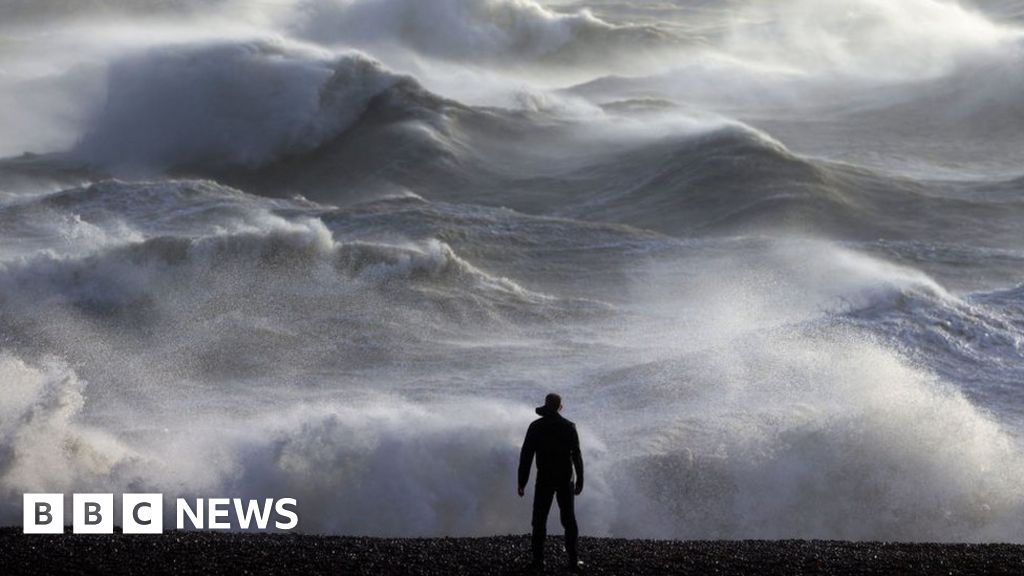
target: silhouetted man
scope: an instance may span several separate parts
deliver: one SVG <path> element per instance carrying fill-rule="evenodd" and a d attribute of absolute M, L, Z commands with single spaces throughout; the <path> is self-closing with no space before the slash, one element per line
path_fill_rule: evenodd
<path fill-rule="evenodd" d="M 577 547 L 578 529 L 574 509 L 574 496 L 580 494 L 583 488 L 584 470 L 578 435 L 574 423 L 562 417 L 559 413 L 562 407 L 560 396 L 553 393 L 546 396 L 544 406 L 535 409 L 541 417 L 530 424 L 522 447 L 518 471 L 518 495 L 522 497 L 529 479 L 532 462 L 536 454 L 537 472 L 532 518 L 532 541 L 533 567 L 539 569 L 543 567 L 543 554 L 547 520 L 553 498 L 557 498 L 561 522 L 565 531 L 565 543 L 570 569 L 578 570 L 582 565 L 578 559 Z M 573 467 L 576 472 L 575 483 L 573 479 Z"/>

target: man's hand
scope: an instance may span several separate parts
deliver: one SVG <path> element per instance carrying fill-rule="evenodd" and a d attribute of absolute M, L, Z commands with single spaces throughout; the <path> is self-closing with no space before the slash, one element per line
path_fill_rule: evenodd
<path fill-rule="evenodd" d="M 518 493 L 519 497 L 523 497 L 525 493 L 525 487 L 523 486 L 518 486 Z"/>
<path fill-rule="evenodd" d="M 578 478 L 575 483 L 575 495 L 580 495 L 583 490 L 583 482 L 582 478 Z"/>

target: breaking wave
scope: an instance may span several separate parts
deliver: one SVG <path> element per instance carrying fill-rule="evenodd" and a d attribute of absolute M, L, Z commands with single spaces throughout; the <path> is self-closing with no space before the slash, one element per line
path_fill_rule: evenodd
<path fill-rule="evenodd" d="M 579 503 L 589 534 L 665 537 L 765 538 L 800 537 L 980 541 L 1005 538 L 1019 528 L 1020 475 L 1023 462 L 1012 438 L 958 393 L 936 382 L 876 343 L 848 334 L 825 339 L 777 333 L 767 342 L 758 338 L 747 346 L 676 360 L 680 365 L 645 366 L 616 372 L 593 389 L 607 395 L 619 387 L 655 392 L 671 383 L 671 373 L 697 376 L 675 392 L 687 400 L 654 407 L 649 396 L 634 396 L 644 407 L 614 416 L 616 425 L 658 425 L 653 431 L 613 442 L 609 425 L 593 420 L 584 436 L 584 450 L 591 462 L 587 496 Z M 181 420 L 167 427 L 131 426 L 130 441 L 116 441 L 90 430 L 82 421 L 83 383 L 57 363 L 38 368 L 7 357 L 2 368 L 15 393 L 4 397 L 5 422 L 18 423 L 2 435 L 5 460 L 0 486 L 9 494 L 26 489 L 81 491 L 101 485 L 107 490 L 159 490 L 181 496 L 227 493 L 254 497 L 297 496 L 304 531 L 382 535 L 480 535 L 521 530 L 521 503 L 508 488 L 508 471 L 514 467 L 527 406 L 503 401 L 470 400 L 412 404 L 398 398 L 299 406 L 242 420 L 222 418 L 214 431 L 206 421 Z M 578 413 L 596 409 L 582 401 Z"/>
<path fill-rule="evenodd" d="M 163 47 L 116 62 L 109 73 L 106 105 L 76 149 L 76 155 L 89 162 L 114 169 L 155 171 L 188 165 L 261 165 L 285 155 L 308 152 L 350 126 L 374 97 L 403 80 L 362 55 L 339 56 L 264 40 L 208 46 Z"/>

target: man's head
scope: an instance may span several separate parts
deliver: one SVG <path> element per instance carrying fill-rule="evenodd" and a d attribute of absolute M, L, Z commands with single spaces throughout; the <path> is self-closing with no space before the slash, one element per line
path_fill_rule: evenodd
<path fill-rule="evenodd" d="M 562 406 L 562 400 L 559 394 L 553 393 L 546 394 L 544 408 L 551 411 L 556 412 L 561 410 Z"/>

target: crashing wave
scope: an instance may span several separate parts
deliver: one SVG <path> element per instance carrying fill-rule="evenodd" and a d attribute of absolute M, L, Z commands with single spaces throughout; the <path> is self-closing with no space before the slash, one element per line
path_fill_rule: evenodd
<path fill-rule="evenodd" d="M 107 102 L 75 150 L 73 155 L 88 162 L 119 171 L 158 171 L 181 166 L 262 165 L 284 155 L 306 153 L 346 129 L 378 94 L 408 79 L 384 70 L 379 64 L 360 54 L 338 56 L 280 41 L 257 40 L 209 45 L 163 46 L 124 58 L 110 66 Z"/>

